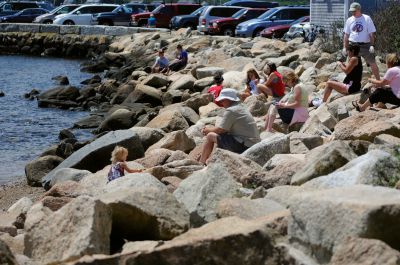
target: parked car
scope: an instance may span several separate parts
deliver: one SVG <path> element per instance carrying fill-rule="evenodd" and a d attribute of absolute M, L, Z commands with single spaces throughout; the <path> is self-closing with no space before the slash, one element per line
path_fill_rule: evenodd
<path fill-rule="evenodd" d="M 309 16 L 305 16 L 303 17 L 302 17 L 289 24 L 280 25 L 266 28 L 259 34 L 263 37 L 270 38 L 282 38 L 286 32 L 288 32 L 290 27 L 299 23 L 309 22 L 310 21 L 310 17 Z"/>
<path fill-rule="evenodd" d="M 53 24 L 64 25 L 91 25 L 92 18 L 92 14 L 100 13 L 105 12 L 110 12 L 115 9 L 119 5 L 109 4 L 91 4 L 87 5 L 83 5 L 69 13 L 59 15 L 54 18 Z"/>
<path fill-rule="evenodd" d="M 123 0 L 87 0 L 83 3 L 86 4 L 115 4 L 120 5 L 124 3 Z"/>
<path fill-rule="evenodd" d="M 34 19 L 38 16 L 49 12 L 48 10 L 40 8 L 28 8 L 11 15 L 0 17 L 0 22 L 5 23 L 32 23 Z"/>
<path fill-rule="evenodd" d="M 236 26 L 240 23 L 257 17 L 266 12 L 269 9 L 261 8 L 246 8 L 236 12 L 236 13 L 231 16 L 233 17 L 216 19 L 210 21 L 208 29 L 209 30 L 209 34 L 218 35 L 235 36 L 235 32 Z"/>
<path fill-rule="evenodd" d="M 22 1 L 21 1 L 11 1 L 7 2 L 4 2 L 0 4 L 0 16 L 5 16 L 14 14 L 22 10 L 29 8 L 42 8 L 50 11 L 50 10 L 54 9 L 54 7 L 51 3 L 45 2 Z"/>
<path fill-rule="evenodd" d="M 197 25 L 197 30 L 206 34 L 208 34 L 208 29 L 210 21 L 215 19 L 222 18 L 230 17 L 238 11 L 244 9 L 244 7 L 232 6 L 207 6 L 202 12 L 199 18 L 198 27 Z"/>
<path fill-rule="evenodd" d="M 235 32 L 236 36 L 243 37 L 254 37 L 259 36 L 262 30 L 268 27 L 279 25 L 288 24 L 301 17 L 305 16 L 309 16 L 310 10 L 309 6 L 285 6 L 273 8 L 269 10 L 257 18 L 240 23 L 237 27 Z"/>
<path fill-rule="evenodd" d="M 187 28 L 189 27 L 193 29 L 196 29 L 198 22 L 200 16 L 202 12 L 202 11 L 207 7 L 203 6 L 194 11 L 190 14 L 188 15 L 174 16 L 171 20 L 171 29 Z"/>
<path fill-rule="evenodd" d="M 239 6 L 253 8 L 269 8 L 278 7 L 280 3 L 276 2 L 266 2 L 262 1 L 246 0 L 232 0 L 227 2 L 226 2 L 222 5 L 227 6 Z"/>
<path fill-rule="evenodd" d="M 74 10 L 80 6 L 75 4 L 73 5 L 63 5 L 58 7 L 54 9 L 48 13 L 37 16 L 33 21 L 33 23 L 50 24 L 54 23 L 53 22 L 53 20 L 57 15 L 66 14 Z"/>
<path fill-rule="evenodd" d="M 171 4 L 162 4 L 155 9 L 151 12 L 147 12 L 133 15 L 131 17 L 131 26 L 137 26 L 142 27 L 147 25 L 148 19 L 150 16 L 150 14 L 153 14 L 156 20 L 156 27 L 168 28 L 170 25 L 170 21 L 172 17 L 180 15 L 185 15 L 189 14 L 198 9 L 201 5 L 197 4 L 179 3 L 175 3 Z"/>
<path fill-rule="evenodd" d="M 84 2 L 84 0 L 64 0 L 63 3 L 63 5 L 72 4 L 83 4 Z"/>
<path fill-rule="evenodd" d="M 107 12 L 95 14 L 93 14 L 92 19 L 92 25 L 125 26 L 129 26 L 131 20 L 131 16 L 132 14 L 136 14 L 144 11 L 144 9 L 139 8 L 139 6 L 132 4 L 125 4 L 116 8 L 111 12 Z M 146 8 L 144 4 L 141 5 L 142 8 Z M 131 5 L 134 5 L 133 8 L 131 8 Z"/>

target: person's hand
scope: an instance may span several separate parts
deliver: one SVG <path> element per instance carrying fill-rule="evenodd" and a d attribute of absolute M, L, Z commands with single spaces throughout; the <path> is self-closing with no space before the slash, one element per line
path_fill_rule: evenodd
<path fill-rule="evenodd" d="M 342 49 L 342 54 L 343 56 L 347 56 L 347 49 L 345 48 Z"/>
<path fill-rule="evenodd" d="M 207 127 L 206 127 L 201 130 L 201 131 L 204 136 L 208 134 L 209 131 Z"/>
<path fill-rule="evenodd" d="M 286 103 L 278 102 L 275 106 L 278 108 L 284 108 L 288 105 Z"/>
<path fill-rule="evenodd" d="M 372 44 L 369 48 L 369 52 L 373 54 L 374 53 L 375 53 L 374 45 L 373 47 Z"/>

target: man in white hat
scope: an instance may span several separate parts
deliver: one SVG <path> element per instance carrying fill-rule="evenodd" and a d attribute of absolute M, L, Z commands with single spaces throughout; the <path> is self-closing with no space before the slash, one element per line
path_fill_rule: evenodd
<path fill-rule="evenodd" d="M 238 98 L 236 90 L 229 88 L 224 88 L 215 100 L 220 103 L 226 110 L 218 127 L 206 127 L 202 129 L 202 133 L 206 136 L 206 140 L 204 144 L 200 160 L 201 163 L 206 164 L 207 160 L 212 152 L 215 144 L 220 148 L 228 150 L 237 153 L 241 153 L 256 143 L 260 141 L 259 133 L 255 121 L 249 111 L 245 107 L 240 104 L 240 99 Z"/>
<path fill-rule="evenodd" d="M 358 2 L 353 2 L 350 6 L 349 10 L 352 14 L 352 16 L 348 18 L 345 24 L 344 31 L 343 54 L 347 54 L 347 50 L 350 43 L 358 44 L 360 47 L 360 51 L 359 53 L 366 61 L 371 67 L 372 72 L 377 80 L 380 80 L 379 74 L 379 70 L 376 63 L 375 58 L 375 51 L 374 47 L 375 39 L 375 35 L 376 29 L 372 20 L 370 16 L 361 13 L 361 6 Z"/>

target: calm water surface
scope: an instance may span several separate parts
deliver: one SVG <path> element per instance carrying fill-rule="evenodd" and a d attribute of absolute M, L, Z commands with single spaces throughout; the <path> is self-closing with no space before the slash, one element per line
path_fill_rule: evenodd
<path fill-rule="evenodd" d="M 72 127 L 74 122 L 87 115 L 87 112 L 53 109 L 37 108 L 37 100 L 31 101 L 24 99 L 23 94 L 30 92 L 33 88 L 44 91 L 57 85 L 54 82 L 51 78 L 58 75 L 66 75 L 72 85 L 78 86 L 81 81 L 92 76 L 87 73 L 81 73 L 79 70 L 80 61 L 55 58 L 48 58 L 17 56 L 0 56 L 0 89 L 5 93 L 5 97 L 0 97 L 0 184 L 10 182 L 24 175 L 24 168 L 27 162 L 35 158 L 44 150 L 51 145 L 58 142 L 58 134 L 61 129 Z M 75 135 L 81 140 L 89 138 L 91 134 L 87 131 L 81 130 L 74 130 Z"/>

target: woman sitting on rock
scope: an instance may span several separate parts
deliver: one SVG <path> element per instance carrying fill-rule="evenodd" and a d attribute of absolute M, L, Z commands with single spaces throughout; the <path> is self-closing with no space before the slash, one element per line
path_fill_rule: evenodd
<path fill-rule="evenodd" d="M 291 72 L 285 77 L 285 82 L 287 86 L 291 87 L 291 91 L 282 98 L 279 102 L 274 105 L 271 105 L 266 116 L 265 130 L 269 132 L 273 132 L 272 126 L 278 112 L 280 117 L 284 123 L 289 125 L 297 123 L 303 123 L 307 120 L 309 116 L 308 111 L 308 93 L 306 89 L 302 86 L 298 84 L 298 79 L 297 75 Z"/>
<path fill-rule="evenodd" d="M 359 55 L 360 47 L 355 44 L 350 44 L 348 48 L 347 53 L 349 58 L 347 66 L 344 62 L 337 62 L 342 71 L 347 74 L 343 82 L 343 83 L 336 81 L 329 80 L 326 85 L 323 98 L 323 102 L 326 102 L 331 94 L 332 90 L 335 90 L 340 93 L 345 95 L 349 94 L 353 94 L 360 91 L 361 87 L 362 74 L 363 70 L 361 58 Z"/>
<path fill-rule="evenodd" d="M 223 107 L 221 103 L 221 102 L 216 101 L 216 97 L 217 99 L 223 87 L 223 85 L 222 84 L 224 79 L 223 78 L 221 74 L 216 74 L 218 75 L 215 75 L 213 79 L 214 79 L 214 85 L 213 85 L 207 90 L 207 94 L 208 93 L 212 94 L 214 99 L 214 103 L 221 107 Z"/>
<path fill-rule="evenodd" d="M 261 77 L 259 75 L 257 72 L 254 68 L 252 68 L 247 71 L 247 77 L 245 90 L 241 93 L 240 92 L 240 97 L 243 102 L 247 97 L 248 97 L 252 95 L 259 95 L 260 93 L 258 89 L 257 90 L 257 85 L 264 82 L 264 80 L 259 78 Z"/>
<path fill-rule="evenodd" d="M 385 103 L 389 103 L 395 105 L 400 106 L 400 58 L 395 54 L 394 53 L 386 55 L 386 63 L 388 69 L 383 78 L 384 79 L 378 80 L 370 78 L 369 81 L 376 87 L 378 87 L 369 97 L 367 101 L 363 104 L 361 104 L 355 101 L 353 104 L 358 111 L 363 111 L 372 105 L 379 102 Z"/>
<path fill-rule="evenodd" d="M 112 164 L 108 174 L 108 182 L 124 176 L 124 172 L 126 171 L 130 173 L 135 173 L 142 172 L 142 170 L 138 170 L 132 169 L 127 166 L 126 162 L 128 155 L 128 150 L 125 148 L 120 146 L 116 146 L 112 152 L 111 156 L 111 160 Z"/>
<path fill-rule="evenodd" d="M 284 96 L 285 92 L 285 85 L 283 81 L 282 75 L 277 71 L 277 66 L 273 63 L 269 63 L 265 65 L 264 70 L 264 74 L 268 77 L 266 81 L 264 83 L 260 84 L 257 85 L 257 89 L 268 97 L 269 96 L 273 96 L 274 100 L 278 101 Z"/>

